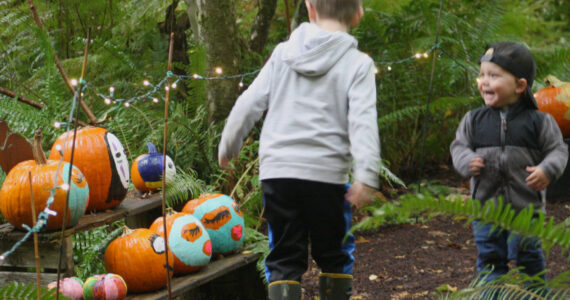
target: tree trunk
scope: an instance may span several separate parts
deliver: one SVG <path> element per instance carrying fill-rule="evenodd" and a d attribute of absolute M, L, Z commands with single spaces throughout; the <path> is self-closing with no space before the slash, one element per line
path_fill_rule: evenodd
<path fill-rule="evenodd" d="M 296 10 L 293 19 L 291 27 L 291 30 L 293 30 L 303 22 L 309 22 L 307 9 L 304 1 L 300 0 L 297 4 Z"/>
<path fill-rule="evenodd" d="M 191 20 L 190 23 L 195 34 L 204 45 L 206 52 L 207 61 L 210 72 L 204 76 L 208 77 L 215 76 L 221 76 L 213 72 L 216 67 L 221 67 L 224 75 L 233 75 L 238 74 L 239 49 L 236 29 L 237 29 L 235 17 L 234 0 L 185 0 L 188 7 L 188 14 Z M 229 79 L 226 78 L 222 80 L 207 80 L 207 105 L 209 112 L 209 121 L 212 122 L 224 120 L 229 113 L 239 93 L 239 78 Z"/>
<path fill-rule="evenodd" d="M 250 35 L 249 44 L 250 49 L 258 53 L 262 53 L 267 37 L 269 28 L 273 17 L 274 16 L 277 3 L 277 0 L 261 0 L 257 15 Z"/>

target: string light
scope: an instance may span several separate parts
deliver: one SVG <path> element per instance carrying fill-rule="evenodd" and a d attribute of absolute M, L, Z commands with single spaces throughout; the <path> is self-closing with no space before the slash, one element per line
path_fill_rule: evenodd
<path fill-rule="evenodd" d="M 223 71 L 221 67 L 216 67 L 215 69 L 215 73 L 219 74 L 220 76 L 223 72 Z"/>
<path fill-rule="evenodd" d="M 112 102 L 113 101 L 109 98 L 105 98 L 104 100 L 105 104 L 110 105 Z"/>
<path fill-rule="evenodd" d="M 144 86 L 149 86 L 150 84 L 151 83 L 147 80 L 144 80 L 143 83 Z"/>
<path fill-rule="evenodd" d="M 177 88 L 177 84 L 175 81 L 171 86 L 172 89 L 176 89 Z"/>
<path fill-rule="evenodd" d="M 77 86 L 78 82 L 77 79 L 71 79 L 71 81 L 70 82 L 73 87 Z"/>
<path fill-rule="evenodd" d="M 65 190 L 63 191 L 68 191 L 70 187 L 68 183 L 63 183 L 65 184 L 60 185 L 60 189 Z"/>
<path fill-rule="evenodd" d="M 61 123 L 57 121 L 55 122 L 54 123 L 54 127 L 58 129 L 61 127 Z"/>
<path fill-rule="evenodd" d="M 158 97 L 157 99 L 156 97 L 152 99 L 154 103 L 158 103 L 159 102 Z"/>
<path fill-rule="evenodd" d="M 124 105 L 124 106 L 128 108 L 129 106 L 130 108 L 130 103 L 129 102 L 125 102 Z"/>

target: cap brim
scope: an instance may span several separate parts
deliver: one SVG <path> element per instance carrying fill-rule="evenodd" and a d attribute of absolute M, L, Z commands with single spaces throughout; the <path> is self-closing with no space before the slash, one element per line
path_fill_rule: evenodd
<path fill-rule="evenodd" d="M 532 108 L 537 109 L 539 108 L 530 87 L 528 86 L 527 85 L 526 92 L 526 97 L 524 98 L 528 98 L 528 100 L 529 104 Z"/>

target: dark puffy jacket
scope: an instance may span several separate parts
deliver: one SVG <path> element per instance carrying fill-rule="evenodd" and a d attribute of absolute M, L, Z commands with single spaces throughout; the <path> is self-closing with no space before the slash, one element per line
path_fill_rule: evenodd
<path fill-rule="evenodd" d="M 563 172 L 568 158 L 568 152 L 560 131 L 552 116 L 529 108 L 524 102 L 519 101 L 509 108 L 505 117 L 501 116 L 501 109 L 486 106 L 469 111 L 464 117 L 456 132 L 456 137 L 450 147 L 454 168 L 464 177 L 470 176 L 469 166 L 473 158 L 482 157 L 485 165 L 480 174 L 471 178 L 471 198 L 484 201 L 502 196 L 505 204 L 509 203 L 518 211 L 532 204 L 535 209 L 544 211 L 545 201 L 545 191 L 538 192 L 527 185 L 525 179 L 530 175 L 526 170 L 526 166 L 539 166 L 553 183 Z"/>

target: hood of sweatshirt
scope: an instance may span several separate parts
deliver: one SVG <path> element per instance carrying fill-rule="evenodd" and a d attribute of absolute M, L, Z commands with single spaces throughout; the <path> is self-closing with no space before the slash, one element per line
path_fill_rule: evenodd
<path fill-rule="evenodd" d="M 297 72 L 307 76 L 318 76 L 327 73 L 329 70 L 349 49 L 357 47 L 357 40 L 346 32 L 336 31 L 338 32 L 330 32 L 320 28 L 316 24 L 308 23 L 302 23 L 297 29 L 293 31 L 288 41 L 284 43 L 281 58 L 287 65 Z"/>

